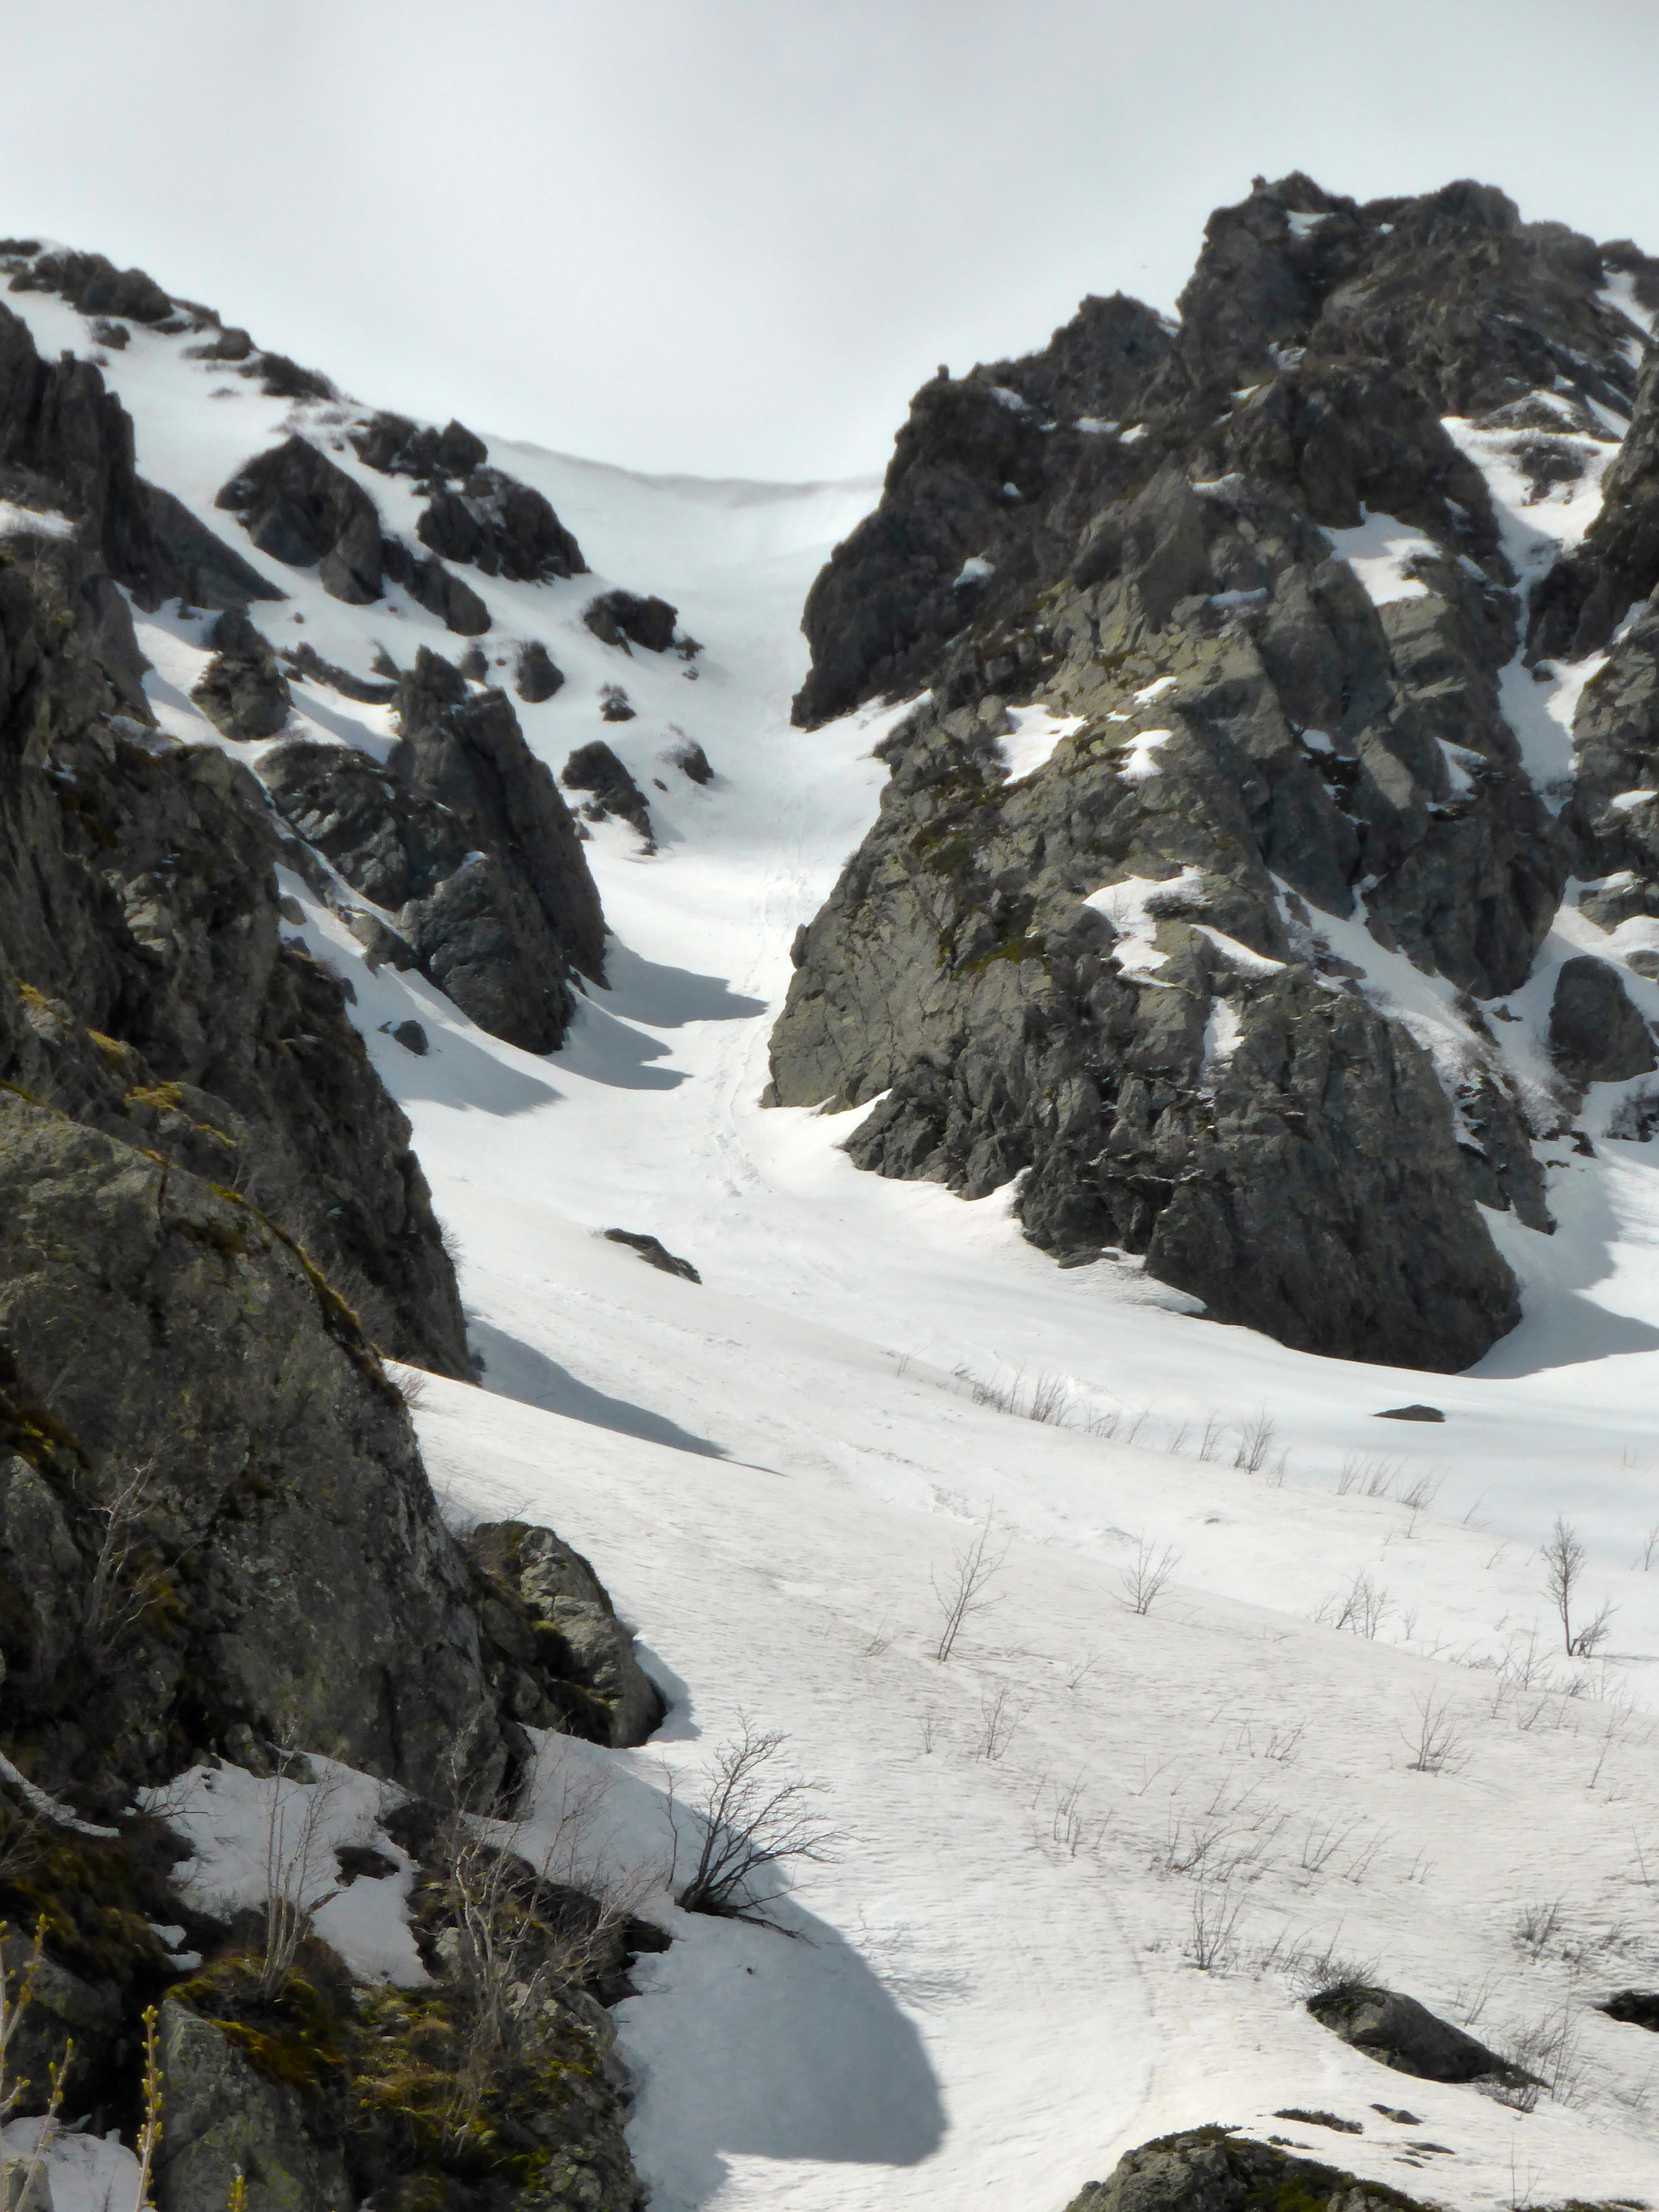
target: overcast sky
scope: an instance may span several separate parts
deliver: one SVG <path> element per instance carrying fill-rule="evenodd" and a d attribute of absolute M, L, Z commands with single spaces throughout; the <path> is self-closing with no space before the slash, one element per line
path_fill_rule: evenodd
<path fill-rule="evenodd" d="M 1294 167 L 1363 198 L 1474 174 L 1506 188 L 1525 213 L 1659 246 L 1659 9 L 1651 0 L 5 0 L 0 6 L 0 232 L 37 229 L 139 265 L 369 400 L 646 469 L 805 479 L 879 471 L 913 389 L 943 361 L 954 369 L 1040 344 L 1085 292 L 1122 289 L 1169 307 L 1192 264 L 1209 210 Z"/>

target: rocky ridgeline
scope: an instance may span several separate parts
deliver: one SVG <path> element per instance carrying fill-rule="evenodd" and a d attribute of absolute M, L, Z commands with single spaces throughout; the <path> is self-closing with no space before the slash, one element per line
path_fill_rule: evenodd
<path fill-rule="evenodd" d="M 1586 954 L 1562 968 L 1541 1082 L 1504 1051 L 1505 999 L 1526 981 L 1571 877 L 1600 927 L 1659 913 L 1654 586 L 1659 580 L 1659 386 L 1643 319 L 1659 301 L 1659 263 L 1518 216 L 1499 191 L 1473 185 L 1358 207 L 1293 175 L 1213 216 L 1176 325 L 1131 299 L 1090 300 L 1043 352 L 924 386 L 899 436 L 879 507 L 836 552 L 806 603 L 812 665 L 794 714 L 809 728 L 876 699 L 927 696 L 878 748 L 891 771 L 879 818 L 795 950 L 796 975 L 773 1039 L 774 1102 L 877 1105 L 847 1147 L 860 1166 L 983 1194 L 1015 1177 L 1026 1235 L 1071 1263 L 1122 1251 L 1224 1318 L 1324 1353 L 1449 1370 L 1474 1361 L 1519 1317 L 1516 1288 L 1476 1203 L 1550 1227 L 1534 1141 L 1570 1127 L 1589 1082 L 1627 1080 L 1655 1067 L 1651 1037 L 1626 987 L 1659 957 Z M 1488 476 L 1543 502 L 1605 471 L 1601 512 L 1578 548 L 1506 536 Z M 1436 1061 L 1366 987 L 1390 958 L 1443 980 L 1455 1050 Z M 1522 738 L 1558 696 L 1564 724 L 1588 654 L 1571 775 L 1539 776 Z M 1345 556 L 1379 553 L 1367 515 L 1397 523 L 1386 589 L 1369 590 Z M 1035 726 L 1054 741 L 1046 762 L 1019 767 Z"/>
<path fill-rule="evenodd" d="M 455 1280 L 404 1116 L 382 1087 L 349 1015 L 350 988 L 285 933 L 279 862 L 341 908 L 380 957 L 422 969 L 487 1027 L 540 1052 L 563 1036 L 575 975 L 602 975 L 605 926 L 574 818 L 502 694 L 431 653 L 370 679 L 269 644 L 254 617 L 276 590 L 240 553 L 137 474 L 131 424 L 90 362 L 41 361 L 22 323 L 0 307 L 0 1908 L 6 1969 L 19 1974 L 38 1918 L 45 1942 L 25 2037 L 7 2063 L 34 2112 L 71 2037 L 70 2111 L 134 2136 L 143 2007 L 159 2002 L 167 2131 L 155 2181 L 161 2212 L 222 2212 L 240 2166 L 251 2212 L 330 2212 L 369 2196 L 384 2206 L 635 2205 L 640 2194 L 622 2137 L 628 2089 L 603 2004 L 624 1991 L 630 1949 L 659 1938 L 517 1871 L 484 1873 L 459 1808 L 510 1811 L 543 1729 L 617 1744 L 644 1741 L 665 1711 L 591 1566 L 549 1530 L 502 1522 L 458 1540 L 441 1521 L 405 1403 L 381 1352 L 459 1378 L 472 1375 Z M 273 1977 L 264 1917 L 189 1909 L 169 1877 L 184 1848 L 133 1793 L 226 1760 L 261 1777 L 308 1771 L 300 1746 L 383 1779 L 428 1984 L 412 1994 L 364 1987 L 314 1938 Z M 488 469 L 478 441 L 377 419 L 373 465 L 423 476 L 422 561 L 527 577 L 569 574 L 581 556 L 544 501 Z M 404 557 L 362 527 L 362 488 L 299 438 L 252 470 L 255 547 L 307 566 L 327 534 L 325 583 L 349 599 Z M 93 256 L 44 256 L 11 244 L 13 285 L 61 289 L 116 348 L 130 319 L 186 336 L 301 400 L 328 387 Z M 182 745 L 155 729 L 124 586 L 137 600 L 219 610 L 197 703 L 218 732 L 258 750 L 258 773 L 218 744 Z M 349 746 L 281 743 L 295 676 L 395 708 L 401 735 L 384 767 Z M 459 1929 L 485 1895 L 538 2006 L 487 2048 L 477 2040 L 493 2005 Z M 371 1849 L 341 1856 L 341 1887 L 396 1870 Z M 545 696 L 551 663 L 525 653 L 520 673 Z"/>

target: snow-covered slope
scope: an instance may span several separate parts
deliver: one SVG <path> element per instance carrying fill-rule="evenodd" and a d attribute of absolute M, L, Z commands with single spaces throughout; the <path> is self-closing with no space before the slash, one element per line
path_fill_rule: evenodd
<path fill-rule="evenodd" d="M 623 683 L 636 719 L 603 728 L 651 802 L 657 854 L 616 822 L 596 823 L 589 854 L 612 933 L 609 990 L 591 992 L 563 1052 L 539 1060 L 483 1034 L 418 976 L 370 969 L 341 917 L 293 876 L 306 941 L 348 977 L 374 1063 L 410 1115 L 440 1212 L 456 1238 L 483 1389 L 429 1382 L 419 1423 L 433 1478 L 457 1517 L 523 1508 L 592 1555 L 676 1701 L 659 1740 L 635 1753 L 549 1746 L 548 1764 L 609 1769 L 615 1853 L 660 1865 L 671 1774 L 683 1802 L 742 1719 L 781 1731 L 842 1838 L 834 1860 L 800 1869 L 780 1935 L 652 1906 L 677 1936 L 618 2014 L 641 2092 L 630 2142 L 660 2212 L 691 2207 L 1053 2207 L 1148 2135 L 1216 2118 L 1287 2136 L 1360 2172 L 1459 2206 L 1659 2194 L 1655 2045 L 1591 2008 L 1615 1988 L 1659 1983 L 1659 1790 L 1650 1671 L 1658 1658 L 1659 1188 L 1650 1147 L 1611 1140 L 1552 1160 L 1553 1239 L 1492 1219 L 1522 1283 L 1526 1318 L 1474 1374 L 1431 1378 L 1310 1358 L 1200 1318 L 1127 1262 L 1064 1271 L 1023 1243 L 1007 1206 L 856 1173 L 840 1152 L 847 1120 L 758 1105 L 794 930 L 816 912 L 879 803 L 881 711 L 805 734 L 788 726 L 805 586 L 876 489 L 653 480 L 500 441 L 490 459 L 546 493 L 596 574 L 538 586 L 469 575 L 495 617 L 485 651 L 539 637 L 568 680 L 520 720 L 550 767 L 598 734 L 600 686 Z M 271 399 L 138 327 L 105 372 L 136 421 L 139 466 L 264 566 L 289 599 L 254 610 L 264 633 L 355 670 L 459 644 L 402 594 L 360 608 L 254 555 L 212 499 L 236 466 L 297 426 L 364 483 L 395 528 L 407 487 L 362 467 L 341 438 L 346 410 Z M 1316 2026 L 1298 1999 L 1330 1961 L 1354 1962 L 1491 2039 L 1523 2043 L 1553 2087 L 1531 2112 L 1384 2071 Z M 1589 1547 L 1586 1596 L 1619 1607 L 1604 1662 L 1562 1658 L 1537 1549 L 1560 1511 Z M 161 728 L 188 743 L 222 743 L 190 704 L 210 621 L 171 607 L 137 618 Z M 580 614 L 611 582 L 667 597 L 706 650 L 694 664 L 602 646 Z M 1006 1560 L 947 1664 L 936 1661 L 941 1583 L 988 1513 Z M 390 714 L 296 681 L 297 725 L 384 753 Z M 87 321 L 50 295 L 14 297 L 46 354 L 90 348 Z M 1425 980 L 1367 941 L 1352 951 L 1425 1022 L 1450 1018 Z M 651 1270 L 604 1230 L 649 1232 L 700 1270 L 701 1285 Z M 1173 1577 L 1142 1613 L 1125 1583 L 1170 1547 Z M 699 788 L 665 759 L 682 735 L 702 744 L 716 775 Z M 1283 2107 L 1331 2109 L 1364 2129 L 1342 2136 L 1273 2117 Z M 1378 1424 L 1378 1413 L 1416 1398 L 1443 1410 L 1443 1425 Z M 414 1015 L 431 1042 L 417 1057 L 389 1034 Z M 1523 1942 L 1526 1917 L 1559 1900 L 1557 1924 Z"/>

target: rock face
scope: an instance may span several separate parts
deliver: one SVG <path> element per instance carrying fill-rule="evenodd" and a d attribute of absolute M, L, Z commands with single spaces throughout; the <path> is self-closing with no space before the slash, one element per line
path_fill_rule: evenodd
<path fill-rule="evenodd" d="M 54 541 L 0 569 L 0 1075 L 88 1121 L 250 1196 L 326 1271 L 388 1351 L 454 1375 L 469 1374 L 459 1300 L 404 1119 L 379 1085 L 334 976 L 283 936 L 274 871 L 280 853 L 266 799 L 249 773 L 216 749 L 144 743 L 125 682 L 133 634 L 88 587 L 94 581 L 74 541 Z"/>
<path fill-rule="evenodd" d="M 236 2048 L 222 2028 L 171 1999 L 161 2007 L 160 2056 L 164 2083 L 166 2121 L 155 2167 L 158 2212 L 223 2212 L 240 2172 L 249 2212 L 336 2212 L 353 2201 L 348 2174 L 337 2147 L 317 2141 L 299 2094 L 256 2069 Z"/>
<path fill-rule="evenodd" d="M 271 797 L 296 831 L 334 865 L 354 890 L 389 915 L 408 951 L 396 964 L 417 966 L 482 1027 L 533 1053 L 556 1048 L 574 1008 L 568 981 L 575 972 L 603 977 L 603 917 L 572 820 L 545 768 L 531 755 L 503 693 L 473 694 L 450 665 L 423 649 L 398 693 L 404 740 L 384 767 L 354 749 L 301 742 L 281 749 L 263 764 Z"/>
<path fill-rule="evenodd" d="M 381 413 L 360 428 L 352 437 L 356 452 L 368 465 L 384 473 L 410 475 L 422 482 L 428 498 L 416 526 L 420 541 L 446 560 L 474 565 L 485 574 L 525 581 L 547 581 L 587 572 L 580 548 L 543 495 L 501 471 L 486 465 L 489 448 L 477 435 L 453 420 L 441 430 Z"/>
<path fill-rule="evenodd" d="M 544 645 L 534 640 L 520 647 L 515 657 L 514 684 L 519 697 L 526 703 L 539 703 L 555 696 L 565 681 L 562 672 L 554 663 Z"/>
<path fill-rule="evenodd" d="M 1340 2206 L 1341 2212 L 1425 2212 L 1422 2207 L 1385 2184 L 1369 2182 L 1267 2144 L 1249 2141 L 1218 2127 L 1158 2139 L 1125 2154 L 1107 2181 L 1089 2183 L 1070 2203 L 1066 2212 L 1257 2212 L 1263 2207 Z"/>
<path fill-rule="evenodd" d="M 1132 300 L 1090 301 L 1042 353 L 925 386 L 896 445 L 878 508 L 838 550 L 806 603 L 812 667 L 794 712 L 808 727 L 883 695 L 930 695 L 878 747 L 892 774 L 878 822 L 796 949 L 796 975 L 773 1042 L 774 1102 L 854 1105 L 890 1092 L 848 1146 L 860 1164 L 982 1194 L 1017 1176 L 1026 1233 L 1067 1260 L 1117 1246 L 1219 1315 L 1335 1355 L 1451 1368 L 1477 1358 L 1518 1316 L 1515 1289 L 1473 1200 L 1550 1226 L 1531 1142 L 1577 1110 L 1571 1041 L 1553 1101 L 1513 1075 L 1484 1010 L 1525 981 L 1572 870 L 1596 878 L 1597 921 L 1659 910 L 1634 785 L 1654 784 L 1651 651 L 1626 637 L 1583 697 L 1578 784 L 1539 789 L 1511 723 L 1537 611 L 1568 586 L 1545 581 L 1529 612 L 1482 470 L 1513 465 L 1542 496 L 1607 467 L 1616 414 L 1638 419 L 1608 483 L 1638 502 L 1650 468 L 1640 432 L 1659 395 L 1630 365 L 1633 326 L 1605 301 L 1599 249 L 1475 185 L 1360 207 L 1294 175 L 1212 216 L 1176 330 Z M 1395 962 L 1440 979 L 1457 1038 L 1424 1049 L 1366 994 Z M 1596 549 L 1593 531 L 1572 586 L 1619 602 L 1647 555 Z M 1653 1064 L 1633 1006 L 1609 1057 L 1630 1073 Z"/>
<path fill-rule="evenodd" d="M 191 693 L 192 699 L 223 735 L 240 741 L 263 741 L 280 732 L 292 708 L 292 695 L 272 649 L 244 614 L 222 615 L 212 633 L 216 654 Z"/>

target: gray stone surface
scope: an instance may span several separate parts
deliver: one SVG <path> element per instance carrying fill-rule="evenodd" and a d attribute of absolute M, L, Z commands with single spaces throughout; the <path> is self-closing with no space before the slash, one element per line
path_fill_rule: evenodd
<path fill-rule="evenodd" d="M 1657 1064 L 1650 1029 L 1628 997 L 1616 969 L 1608 962 L 1582 954 L 1564 962 L 1559 972 L 1550 1013 L 1550 1045 L 1559 1065 L 1575 1083 L 1622 1081 L 1653 1071 Z"/>
<path fill-rule="evenodd" d="M 244 465 L 217 494 L 215 505 L 238 516 L 258 550 L 295 568 L 316 566 L 325 592 L 349 604 L 362 605 L 382 595 L 383 562 L 380 515 L 369 494 L 308 440 L 295 432 L 285 442 Z"/>
<path fill-rule="evenodd" d="M 219 2027 L 171 1998 L 161 2006 L 159 2039 L 165 2119 L 154 2169 L 157 2212 L 225 2212 L 239 2171 L 244 2182 L 248 2212 L 350 2212 L 355 2196 L 338 2147 L 318 2140 L 299 2094 L 254 2068 Z"/>
<path fill-rule="evenodd" d="M 1249 2140 L 1227 2129 L 1213 2126 L 1158 2139 L 1125 2154 L 1105 2182 L 1091 2182 L 1070 2202 L 1066 2212 L 1262 2212 L 1262 2208 L 1324 2206 L 1331 2212 L 1427 2212 L 1425 2209 L 1387 2185 L 1368 2182 L 1280 2148 Z"/>
<path fill-rule="evenodd" d="M 1428 2080 L 1462 2083 L 1485 2079 L 1522 2085 L 1533 2079 L 1467 2033 L 1443 2021 L 1411 1996 L 1382 1988 L 1353 1984 L 1315 1996 L 1308 2002 L 1310 2014 L 1343 2041 L 1394 2069 Z"/>

